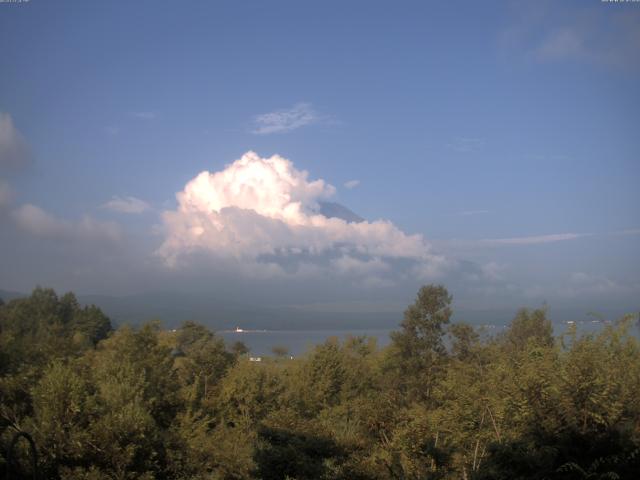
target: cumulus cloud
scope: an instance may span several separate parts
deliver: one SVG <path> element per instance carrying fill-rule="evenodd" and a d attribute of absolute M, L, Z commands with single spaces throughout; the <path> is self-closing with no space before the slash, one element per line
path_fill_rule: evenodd
<path fill-rule="evenodd" d="M 447 259 L 432 252 L 431 246 L 419 235 L 408 235 L 386 220 L 351 222 L 322 214 L 320 204 L 335 193 L 334 187 L 321 180 L 310 180 L 307 172 L 296 169 L 292 162 L 278 155 L 263 159 L 253 152 L 248 152 L 219 172 L 202 172 L 193 179 L 176 195 L 178 208 L 163 212 L 164 241 L 157 252 L 169 265 L 176 266 L 188 261 L 190 256 L 202 254 L 224 260 L 232 259 L 245 267 L 250 274 L 267 269 L 267 275 L 328 272 L 371 279 L 387 280 L 401 269 L 416 276 L 432 276 L 447 265 Z"/>
<path fill-rule="evenodd" d="M 30 161 L 30 152 L 27 144 L 20 133 L 15 127 L 11 115 L 0 112 L 0 170 L 9 171 L 23 166 Z"/>
<path fill-rule="evenodd" d="M 332 264 L 336 266 L 339 271 L 345 272 L 354 272 L 360 274 L 377 273 L 387 271 L 390 269 L 390 265 L 377 258 L 363 260 L 346 255 L 344 255 L 332 261 Z"/>
<path fill-rule="evenodd" d="M 355 180 L 351 180 L 344 183 L 344 186 L 348 189 L 352 189 L 360 185 L 360 180 L 354 179 Z"/>
<path fill-rule="evenodd" d="M 486 284 L 492 284 L 504 282 L 506 278 L 505 274 L 507 269 L 506 265 L 492 261 L 485 264 L 475 264 L 468 261 L 464 273 L 464 278 L 472 282 L 480 282 Z"/>
<path fill-rule="evenodd" d="M 146 202 L 138 198 L 131 196 L 122 197 L 118 196 L 113 196 L 112 199 L 105 203 L 102 208 L 121 213 L 132 214 L 140 214 L 150 209 L 150 205 Z"/>
<path fill-rule="evenodd" d="M 22 230 L 37 237 L 52 238 L 67 240 L 78 240 L 95 239 L 109 243 L 118 242 L 121 237 L 121 231 L 115 223 L 98 221 L 88 216 L 84 216 L 80 221 L 74 222 L 58 218 L 45 211 L 39 207 L 31 204 L 24 204 L 12 212 L 13 219 Z"/>
<path fill-rule="evenodd" d="M 254 118 L 254 126 L 253 133 L 262 135 L 266 134 L 281 133 L 285 133 L 296 129 L 319 121 L 319 117 L 311 105 L 307 103 L 299 103 L 288 109 L 284 109 L 257 115 Z"/>
<path fill-rule="evenodd" d="M 0 209 L 9 206 L 13 198 L 13 191 L 8 183 L 0 179 Z"/>

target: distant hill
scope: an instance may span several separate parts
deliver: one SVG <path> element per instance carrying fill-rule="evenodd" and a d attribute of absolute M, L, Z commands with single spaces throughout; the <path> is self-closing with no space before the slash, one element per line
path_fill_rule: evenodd
<path fill-rule="evenodd" d="M 1 299 L 5 302 L 18 298 L 23 297 L 28 295 L 23 293 L 13 291 L 9 291 L 0 289 L 0 299 Z"/>
<path fill-rule="evenodd" d="M 160 292 L 121 297 L 97 295 L 78 295 L 79 301 L 84 304 L 96 304 L 117 324 L 136 324 L 152 319 L 160 319 L 165 326 L 170 327 L 176 326 L 186 320 L 190 320 L 205 324 L 215 330 L 233 329 L 237 326 L 247 329 L 330 329 L 353 328 L 384 328 L 396 325 L 402 316 L 400 311 L 395 314 L 387 312 L 374 313 L 370 312 L 323 312 L 283 306 L 278 307 L 244 304 L 223 300 L 204 294 L 194 294 L 174 292 Z"/>
<path fill-rule="evenodd" d="M 199 322 L 215 330 L 233 329 L 237 326 L 247 329 L 290 330 L 306 330 L 377 329 L 396 328 L 402 319 L 403 308 L 399 307 L 397 311 L 386 310 L 382 311 L 342 311 L 338 309 L 330 311 L 319 311 L 313 307 L 295 306 L 270 306 L 254 305 L 229 301 L 202 293 L 153 292 L 126 296 L 77 295 L 81 304 L 95 304 L 109 316 L 115 325 L 129 324 L 136 325 L 152 319 L 161 320 L 164 326 L 172 328 L 187 320 Z M 456 308 L 454 303 L 453 321 L 462 321 L 477 325 L 486 324 L 505 325 L 515 316 L 517 308 L 506 308 L 477 310 Z M 561 307 L 555 308 L 551 304 L 548 316 L 555 322 L 575 321 L 595 319 L 588 313 L 593 310 L 611 321 L 633 311 L 622 308 L 593 308 Z M 0 296 L 5 302 L 28 295 L 20 292 L 0 290 Z"/>
<path fill-rule="evenodd" d="M 274 330 L 293 329 L 297 330 L 314 329 L 371 328 L 385 328 L 396 325 L 401 317 L 400 311 L 396 314 L 385 312 L 322 312 L 285 306 L 277 307 L 254 305 L 224 300 L 202 293 L 164 292 L 152 292 L 125 296 L 117 296 L 86 294 L 77 294 L 78 301 L 84 305 L 94 304 L 103 310 L 110 318 L 115 326 L 126 324 L 137 325 L 149 320 L 160 320 L 165 327 L 175 327 L 187 320 L 195 321 L 206 325 L 214 330 L 234 329 L 237 325 L 247 329 L 265 329 Z M 0 290 L 0 298 L 7 302 L 13 299 L 28 296 L 26 293 Z M 59 296 L 66 292 L 58 291 Z"/>

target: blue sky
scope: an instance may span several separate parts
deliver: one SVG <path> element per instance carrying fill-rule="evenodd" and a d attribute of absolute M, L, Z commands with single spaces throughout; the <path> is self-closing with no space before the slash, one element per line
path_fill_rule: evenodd
<path fill-rule="evenodd" d="M 159 288 L 208 288 L 233 269 L 239 289 L 257 275 L 285 303 L 288 281 L 308 290 L 307 301 L 314 302 L 313 290 L 329 281 L 345 287 L 322 296 L 325 303 L 384 298 L 391 302 L 411 297 L 419 284 L 434 280 L 447 283 L 462 304 L 472 307 L 550 303 L 580 305 L 586 302 L 635 308 L 640 290 L 640 197 L 638 186 L 640 175 L 640 4 L 611 4 L 598 1 L 562 2 L 86 2 L 29 2 L 0 5 L 0 109 L 2 113 L 0 207 L 1 235 L 0 288 L 26 290 L 38 283 L 85 292 L 115 294 Z M 157 249 L 177 235 L 161 212 L 176 210 L 176 197 L 200 171 L 219 172 L 251 150 L 262 161 L 278 153 L 296 169 L 336 187 L 331 198 L 370 221 L 386 218 L 405 236 L 422 235 L 424 248 L 448 265 L 429 276 L 420 276 L 388 259 L 389 251 L 348 257 L 369 263 L 381 260 L 386 277 L 367 290 L 359 287 L 367 273 L 350 276 L 334 271 L 279 281 L 252 271 L 256 257 L 236 268 L 214 262 L 196 274 L 188 261 L 181 267 L 163 265 Z M 268 229 L 271 244 L 301 247 L 304 235 L 274 239 Z M 198 251 L 197 256 L 220 248 L 213 240 Z M 337 253 L 312 261 L 326 266 Z M 349 236 L 349 247 L 360 253 L 358 241 Z"/>

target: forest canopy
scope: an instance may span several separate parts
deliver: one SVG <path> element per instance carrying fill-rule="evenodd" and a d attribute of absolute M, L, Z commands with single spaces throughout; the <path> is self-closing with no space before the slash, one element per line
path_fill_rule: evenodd
<path fill-rule="evenodd" d="M 36 288 L 29 297 L 0 303 L 0 472 L 8 470 L 13 478 L 32 478 L 31 455 L 26 440 L 10 445 L 20 431 L 29 435 L 36 445 L 39 478 L 74 480 L 139 479 L 525 479 L 637 478 L 640 467 L 640 345 L 635 333 L 637 317 L 626 316 L 594 333 L 579 335 L 574 326 L 555 338 L 546 309 L 519 310 L 504 333 L 490 337 L 468 324 L 451 322 L 452 298 L 442 285 L 422 286 L 387 347 L 381 348 L 369 337 L 332 338 L 294 359 L 282 345 L 274 349 L 274 357 L 251 363 L 246 345 L 229 345 L 205 326 L 186 321 L 178 330 L 164 330 L 158 322 L 114 328 L 109 318 L 96 306 L 81 306 L 72 292 L 59 296 L 51 289 Z"/>

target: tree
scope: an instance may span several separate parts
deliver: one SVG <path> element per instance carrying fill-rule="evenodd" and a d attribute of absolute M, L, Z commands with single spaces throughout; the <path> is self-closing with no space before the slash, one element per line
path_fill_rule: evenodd
<path fill-rule="evenodd" d="M 221 382 L 220 391 L 216 403 L 220 413 L 222 423 L 229 426 L 254 427 L 266 417 L 268 413 L 276 409 L 280 395 L 283 389 L 282 383 L 275 364 L 268 364 L 256 365 L 245 359 L 240 361 L 230 369 Z"/>
<path fill-rule="evenodd" d="M 89 402 L 90 393 L 85 381 L 72 367 L 59 360 L 49 366 L 36 386 L 32 390 L 34 413 L 33 422 L 36 433 L 35 440 L 43 460 L 43 467 L 49 476 L 54 475 L 60 465 L 72 465 L 84 457 L 88 453 L 82 446 L 87 444 L 89 420 L 93 412 Z"/>
<path fill-rule="evenodd" d="M 68 293 L 59 298 L 53 290 L 36 287 L 29 297 L 12 300 L 0 308 L 0 351 L 10 358 L 0 366 L 0 371 L 13 371 L 25 364 L 41 373 L 47 364 L 54 359 L 80 355 L 88 348 L 92 348 L 98 341 L 106 337 L 112 330 L 109 318 L 98 308 L 94 306 L 80 307 L 74 293 Z"/>
<path fill-rule="evenodd" d="M 391 332 L 392 346 L 391 357 L 389 363 L 391 376 L 395 376 L 401 390 L 407 394 L 409 400 L 414 399 L 428 399 L 431 395 L 431 390 L 440 371 L 446 352 L 443 342 L 444 326 L 449 323 L 452 312 L 450 307 L 452 299 L 445 287 L 441 285 L 428 285 L 422 287 L 418 292 L 415 302 L 405 310 L 400 332 Z"/>
<path fill-rule="evenodd" d="M 547 309 L 536 309 L 532 311 L 525 308 L 518 311 L 515 317 L 512 321 L 506 335 L 506 342 L 509 347 L 518 350 L 522 350 L 530 340 L 531 341 L 541 346 L 550 346 L 554 343 L 552 322 L 546 318 Z"/>
<path fill-rule="evenodd" d="M 336 338 L 330 338 L 323 344 L 316 346 L 311 356 L 304 366 L 303 375 L 304 383 L 302 387 L 304 397 L 310 408 L 310 412 L 316 413 L 324 407 L 335 405 L 340 402 L 340 398 L 347 376 L 347 368 L 345 358 Z"/>
<path fill-rule="evenodd" d="M 189 392 L 189 400 L 192 406 L 198 405 L 211 399 L 215 389 L 220 380 L 235 361 L 236 355 L 227 351 L 223 340 L 215 335 L 204 326 L 189 321 L 184 323 L 177 333 L 177 347 L 186 355 L 176 359 L 176 366 L 180 381 L 185 390 Z"/>
<path fill-rule="evenodd" d="M 588 336 L 572 330 L 568 343 L 555 342 L 545 310 L 520 310 L 505 333 L 495 338 L 481 338 L 469 324 L 449 324 L 451 298 L 444 287 L 431 285 L 421 288 L 389 345 L 380 351 L 367 337 L 333 338 L 290 361 L 249 362 L 242 345 L 229 346 L 204 326 L 187 321 L 180 330 L 163 330 L 157 322 L 110 331 L 108 318 L 94 307 L 81 307 L 73 293 L 58 297 L 52 290 L 37 288 L 29 298 L 13 300 L 0 307 L 0 473 L 6 465 L 5 451 L 17 432 L 27 432 L 39 446 L 41 476 L 55 480 L 173 480 L 210 478 L 230 480 L 275 479 L 397 480 L 452 479 L 519 479 L 636 478 L 640 467 L 640 341 L 631 333 L 636 317 L 629 316 Z M 17 457 L 26 460 L 26 443 L 16 445 Z"/>
<path fill-rule="evenodd" d="M 231 352 L 237 357 L 248 354 L 250 350 L 249 348 L 244 342 L 240 341 L 236 341 L 232 344 L 231 348 Z"/>
<path fill-rule="evenodd" d="M 461 360 L 469 359 L 473 354 L 473 350 L 477 347 L 479 340 L 479 336 L 472 326 L 464 323 L 457 323 L 451 325 L 448 330 L 448 332 L 452 340 L 451 353 L 453 356 Z"/>
<path fill-rule="evenodd" d="M 285 346 L 279 345 L 277 345 L 272 348 L 272 352 L 276 357 L 280 357 L 280 358 L 284 357 L 289 353 L 289 349 Z"/>
<path fill-rule="evenodd" d="M 82 334 L 94 345 L 106 338 L 113 330 L 109 319 L 100 309 L 93 305 L 89 305 L 81 309 L 77 308 L 73 314 L 70 326 L 71 330 Z"/>
<path fill-rule="evenodd" d="M 310 480 L 335 479 L 335 475 L 330 475 L 327 466 L 329 459 L 340 459 L 342 452 L 332 439 L 321 436 L 304 433 L 293 432 L 288 430 L 264 427 L 259 430 L 259 447 L 256 452 L 254 459 L 257 465 L 257 477 L 264 480 L 285 480 L 291 478 L 302 480 Z"/>

